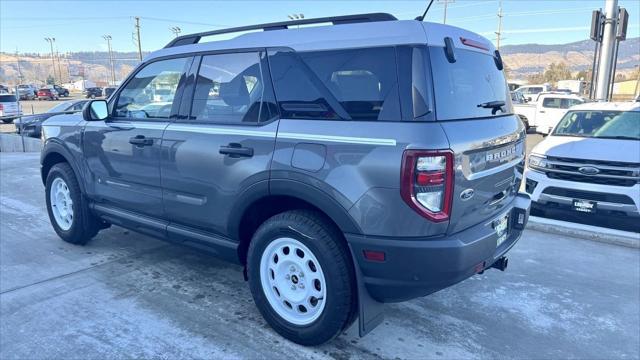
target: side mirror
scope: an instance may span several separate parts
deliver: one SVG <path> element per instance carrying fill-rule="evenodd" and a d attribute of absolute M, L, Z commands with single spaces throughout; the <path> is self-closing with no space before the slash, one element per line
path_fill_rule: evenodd
<path fill-rule="evenodd" d="M 92 100 L 87 103 L 84 107 L 82 112 L 84 120 L 89 121 L 97 121 L 104 120 L 108 118 L 108 108 L 106 100 Z"/>
<path fill-rule="evenodd" d="M 527 97 L 524 99 L 528 102 L 532 101 L 532 98 L 531 97 Z"/>

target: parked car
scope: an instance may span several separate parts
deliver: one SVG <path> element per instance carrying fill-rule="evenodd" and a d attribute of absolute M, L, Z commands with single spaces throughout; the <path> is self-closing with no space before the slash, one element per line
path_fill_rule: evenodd
<path fill-rule="evenodd" d="M 22 115 L 22 111 L 21 110 L 17 99 L 15 95 L 11 94 L 0 94 L 0 120 L 5 123 L 10 123 L 14 121 L 18 117 Z"/>
<path fill-rule="evenodd" d="M 550 135 L 536 146 L 529 157 L 525 178 L 526 192 L 530 194 L 535 206 L 541 210 L 559 209 L 619 219 L 627 219 L 636 225 L 640 224 L 640 104 L 631 102 L 621 103 L 598 103 L 594 102 L 575 106 L 568 111 Z"/>
<path fill-rule="evenodd" d="M 55 115 L 57 115 L 82 111 L 83 107 L 89 100 L 69 100 L 56 105 L 44 113 L 31 115 L 27 115 L 15 120 L 14 123 L 16 126 L 16 132 L 19 134 L 23 133 L 26 136 L 38 138 L 41 136 L 41 126 L 44 121 Z"/>
<path fill-rule="evenodd" d="M 528 85 L 521 86 L 514 91 L 521 93 L 529 102 L 535 102 L 539 94 L 544 92 L 548 92 L 552 90 L 551 84 L 544 83 L 546 84 Z"/>
<path fill-rule="evenodd" d="M 110 223 L 209 251 L 221 257 L 242 264 L 256 305 L 266 320 L 280 335 L 303 345 L 321 344 L 339 335 L 358 318 L 361 336 L 377 326 L 382 318 L 381 303 L 402 301 L 428 295 L 491 268 L 506 269 L 508 252 L 519 239 L 528 219 L 530 196 L 518 192 L 524 158 L 525 128 L 512 109 L 500 54 L 487 38 L 459 28 L 413 20 L 400 21 L 388 14 L 364 14 L 242 27 L 263 31 L 247 33 L 230 40 L 198 43 L 201 38 L 214 34 L 238 32 L 232 29 L 181 36 L 147 57 L 108 100 L 91 100 L 80 114 L 54 116 L 42 124 L 44 146 L 41 161 L 49 218 L 56 233 L 67 242 L 83 245 Z M 147 112 L 140 110 L 158 101 L 152 95 L 158 86 L 171 87 L 170 96 L 160 100 L 171 104 L 170 111 Z M 309 23 L 332 23 L 336 25 L 296 28 Z"/>
<path fill-rule="evenodd" d="M 544 134 L 548 134 L 563 116 L 571 106 L 584 103 L 586 101 L 582 97 L 575 95 L 556 92 L 550 93 L 542 93 L 537 96 L 534 102 L 530 103 L 514 103 L 515 113 L 522 119 L 527 129 L 532 128 L 538 133 Z"/>
<path fill-rule="evenodd" d="M 69 97 L 69 90 L 65 88 L 58 85 L 53 85 L 53 87 L 58 93 L 60 97 Z"/>
<path fill-rule="evenodd" d="M 104 88 L 104 94 L 105 98 L 107 98 L 111 96 L 111 94 L 117 89 L 114 87 L 106 87 L 108 88 Z"/>
<path fill-rule="evenodd" d="M 37 89 L 31 85 L 18 85 L 18 91 L 19 99 L 22 100 L 33 100 L 37 98 Z"/>
<path fill-rule="evenodd" d="M 103 96 L 103 92 L 102 88 L 98 87 L 89 87 L 91 88 L 86 88 L 83 92 L 83 93 L 87 99 L 88 98 L 94 99 L 97 97 L 101 97 Z"/>
<path fill-rule="evenodd" d="M 58 100 L 59 96 L 56 90 L 52 88 L 45 87 L 38 90 L 37 95 L 38 100 Z"/>

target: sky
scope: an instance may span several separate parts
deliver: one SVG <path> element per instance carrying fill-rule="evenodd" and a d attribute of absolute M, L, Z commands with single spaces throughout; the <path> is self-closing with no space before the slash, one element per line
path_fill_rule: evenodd
<path fill-rule="evenodd" d="M 301 13 L 308 18 L 372 12 L 388 12 L 400 19 L 411 19 L 423 13 L 428 1 L 358 1 L 354 0 L 332 1 L 179 1 L 137 0 L 124 1 L 96 0 L 58 1 L 0 0 L 0 52 L 24 52 L 49 53 L 49 44 L 43 38 L 54 37 L 59 53 L 78 51 L 104 51 L 108 48 L 102 35 L 111 34 L 113 49 L 117 51 L 137 51 L 132 35 L 134 31 L 134 17 L 140 17 L 142 46 L 144 52 L 161 48 L 175 36 L 168 28 L 178 26 L 183 34 L 229 27 L 287 20 L 287 15 Z M 503 15 L 501 45 L 530 43 L 547 44 L 558 44 L 588 39 L 592 10 L 604 7 L 605 0 L 488 0 L 436 0 L 425 20 L 432 22 L 444 22 L 445 1 L 448 1 L 446 23 L 468 29 L 495 41 L 495 32 L 498 27 L 498 10 L 501 3 Z M 630 15 L 628 37 L 640 37 L 640 0 L 619 0 L 619 6 L 626 8 Z"/>

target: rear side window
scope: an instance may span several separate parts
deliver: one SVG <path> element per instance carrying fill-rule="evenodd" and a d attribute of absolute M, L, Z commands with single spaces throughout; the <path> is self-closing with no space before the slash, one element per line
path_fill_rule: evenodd
<path fill-rule="evenodd" d="M 15 102 L 17 101 L 15 96 L 13 95 L 0 95 L 0 102 Z"/>
<path fill-rule="evenodd" d="M 508 87 L 502 71 L 498 70 L 492 55 L 474 51 L 456 48 L 455 53 L 456 60 L 453 64 L 447 60 L 444 47 L 430 47 L 430 54 L 435 95 L 436 109 L 436 119 L 441 120 L 479 118 L 505 115 L 513 113 Z M 485 108 L 479 105 L 500 100 L 506 104 L 500 110 L 494 112 L 492 108 Z"/>
<path fill-rule="evenodd" d="M 542 100 L 544 101 L 543 102 L 542 106 L 546 108 L 561 108 L 561 99 L 557 98 L 546 98 Z"/>
<path fill-rule="evenodd" d="M 286 51 L 271 52 L 269 58 L 276 92 L 282 116 L 286 118 L 317 119 L 335 120 L 340 119 L 363 120 L 401 120 L 395 49 L 391 47 L 381 48 L 355 49 L 293 53 Z"/>
<path fill-rule="evenodd" d="M 221 54 L 204 56 L 200 65 L 191 113 L 191 118 L 199 121 L 227 123 L 255 123 L 259 121 L 266 121 L 274 117 L 277 113 L 271 93 L 271 89 L 264 73 L 264 53 L 251 52 L 247 53 L 237 53 Z"/>

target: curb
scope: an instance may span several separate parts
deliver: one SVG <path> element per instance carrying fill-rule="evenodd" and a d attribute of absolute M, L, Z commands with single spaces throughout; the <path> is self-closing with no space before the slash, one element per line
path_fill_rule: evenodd
<path fill-rule="evenodd" d="M 589 240 L 599 242 L 616 245 L 639 249 L 640 247 L 640 233 L 605 228 L 544 218 L 534 216 L 530 216 L 526 229 Z"/>

